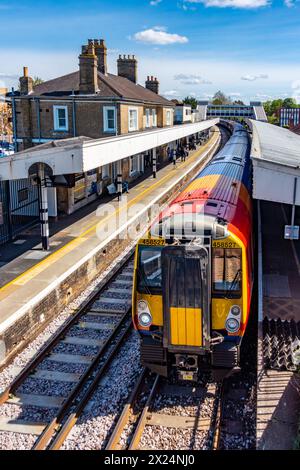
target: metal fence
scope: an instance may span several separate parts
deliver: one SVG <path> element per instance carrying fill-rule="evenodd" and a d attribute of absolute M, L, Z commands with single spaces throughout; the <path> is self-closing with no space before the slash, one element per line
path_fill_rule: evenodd
<path fill-rule="evenodd" d="M 24 230 L 39 221 L 39 204 L 38 187 L 32 184 L 30 179 L 23 179 L 9 182 L 7 181 L 0 182 L 0 244 L 3 244 L 13 239 Z"/>

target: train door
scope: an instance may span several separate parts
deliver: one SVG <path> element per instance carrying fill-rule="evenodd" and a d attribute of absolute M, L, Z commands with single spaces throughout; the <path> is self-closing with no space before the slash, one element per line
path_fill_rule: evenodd
<path fill-rule="evenodd" d="M 209 258 L 208 252 L 205 247 L 182 246 L 165 247 L 162 251 L 162 264 L 164 323 L 164 346 L 170 349 L 178 349 L 199 350 L 200 347 L 206 349 L 209 347 L 211 318 L 210 319 Z"/>

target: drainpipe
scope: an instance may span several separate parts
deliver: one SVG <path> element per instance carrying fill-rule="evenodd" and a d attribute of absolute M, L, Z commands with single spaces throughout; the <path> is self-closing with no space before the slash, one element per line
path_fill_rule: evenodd
<path fill-rule="evenodd" d="M 73 137 L 76 137 L 77 132 L 76 129 L 76 105 L 74 95 L 74 90 L 72 90 L 72 112 L 73 130 Z"/>
<path fill-rule="evenodd" d="M 41 143 L 41 134 L 40 117 L 40 103 L 39 99 L 35 99 L 36 111 L 37 115 L 37 119 L 38 135 L 39 143 Z"/>
<path fill-rule="evenodd" d="M 17 127 L 16 112 L 16 108 L 14 94 L 15 94 L 14 89 L 13 87 L 12 89 L 12 108 L 13 126 L 13 135 L 14 147 L 14 151 L 17 152 Z"/>
<path fill-rule="evenodd" d="M 114 135 L 118 136 L 118 104 L 116 104 L 115 107 L 116 112 L 115 113 L 115 118 L 116 134 Z"/>

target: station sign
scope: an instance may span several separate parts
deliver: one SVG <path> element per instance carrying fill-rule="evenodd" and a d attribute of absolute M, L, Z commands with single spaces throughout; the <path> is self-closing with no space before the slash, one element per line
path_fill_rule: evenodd
<path fill-rule="evenodd" d="M 290 240 L 299 240 L 299 226 L 294 226 L 286 225 L 285 228 L 284 234 L 284 238 Z"/>

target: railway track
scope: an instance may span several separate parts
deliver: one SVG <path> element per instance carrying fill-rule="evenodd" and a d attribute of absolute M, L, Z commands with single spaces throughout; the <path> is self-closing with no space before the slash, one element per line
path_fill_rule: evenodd
<path fill-rule="evenodd" d="M 132 256 L 97 293 L 96 292 L 86 305 L 78 311 L 20 373 L 12 383 L 0 396 L 0 405 L 7 408 L 17 406 L 18 410 L 16 418 L 6 418 L 10 413 L 4 413 L 0 419 L 0 433 L 4 432 L 8 437 L 15 433 L 35 436 L 32 448 L 37 450 L 52 449 L 59 449 L 70 432 L 99 382 L 103 377 L 132 328 L 131 317 L 131 298 L 133 267 L 133 261 Z"/>
<path fill-rule="evenodd" d="M 220 428 L 222 421 L 222 404 L 223 388 L 222 384 L 212 383 L 205 383 L 199 386 L 173 385 L 168 384 L 163 378 L 156 375 L 151 375 L 145 368 L 139 377 L 131 394 L 118 420 L 105 450 L 148 450 L 153 449 L 157 450 L 184 449 L 218 449 L 220 442 Z M 151 447 L 151 435 L 154 440 L 154 447 Z"/>

